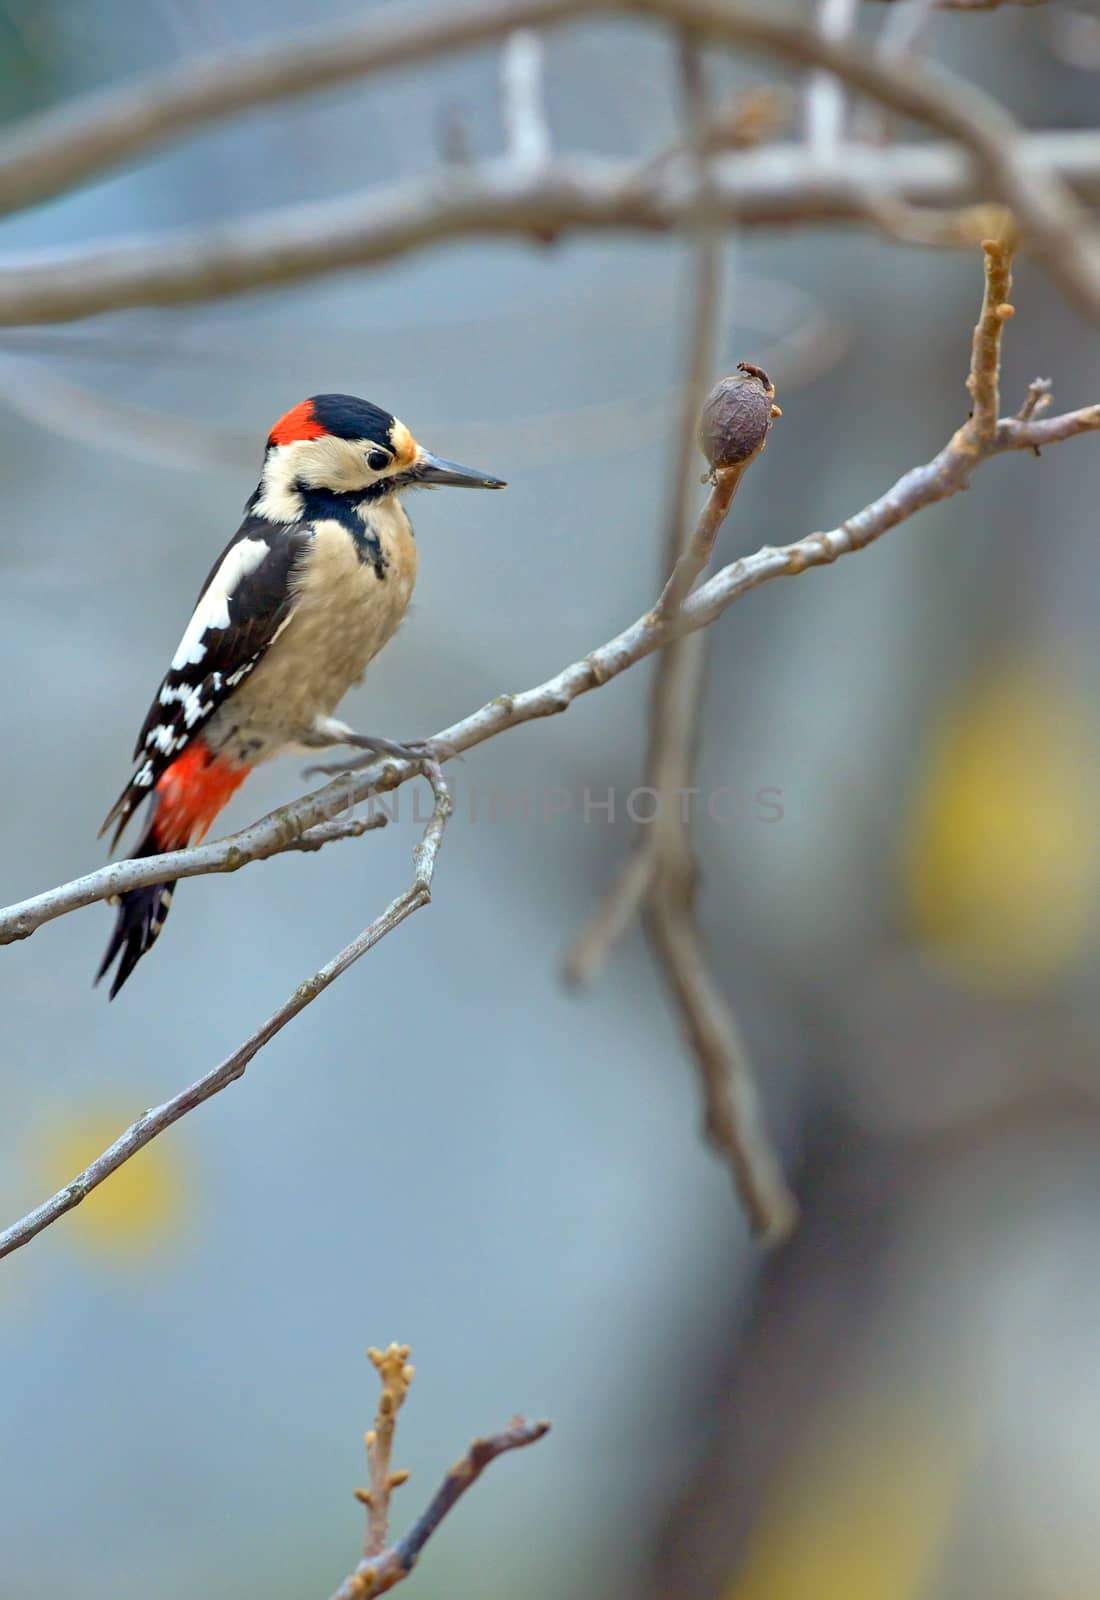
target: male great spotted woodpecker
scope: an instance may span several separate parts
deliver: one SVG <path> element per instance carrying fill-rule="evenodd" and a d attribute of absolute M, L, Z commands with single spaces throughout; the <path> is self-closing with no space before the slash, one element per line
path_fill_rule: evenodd
<path fill-rule="evenodd" d="M 314 396 L 285 413 L 269 434 L 260 483 L 247 503 L 243 523 L 211 571 L 139 736 L 134 755 L 138 767 L 100 830 L 115 824 L 114 846 L 139 802 L 152 795 L 151 817 L 133 856 L 147 856 L 196 843 L 253 767 L 289 749 L 313 750 L 343 744 L 378 753 L 424 754 L 425 748 L 357 734 L 332 715 L 342 698 L 393 634 L 407 609 L 417 573 L 416 543 L 399 495 L 413 487 L 447 485 L 497 489 L 503 481 L 427 453 L 398 419 L 365 401 L 338 393 Z M 96 981 L 119 959 L 110 992 L 112 1000 L 161 931 L 170 906 L 174 882 L 121 894 L 114 930 Z"/>

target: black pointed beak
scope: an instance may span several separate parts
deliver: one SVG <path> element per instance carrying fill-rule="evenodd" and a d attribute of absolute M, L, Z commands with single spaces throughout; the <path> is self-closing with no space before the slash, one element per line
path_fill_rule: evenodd
<path fill-rule="evenodd" d="M 451 486 L 490 489 L 499 489 L 507 486 L 504 481 L 476 469 L 464 466 L 421 450 L 419 457 L 405 475 L 411 483 L 430 487 L 441 486 Z"/>

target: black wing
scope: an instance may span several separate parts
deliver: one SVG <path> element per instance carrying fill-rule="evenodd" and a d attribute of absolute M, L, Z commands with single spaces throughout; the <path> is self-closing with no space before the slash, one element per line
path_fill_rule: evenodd
<path fill-rule="evenodd" d="M 211 570 L 201 590 L 190 621 L 139 734 L 133 756 L 139 767 L 102 826 L 101 833 L 116 823 L 113 845 L 138 804 L 155 786 L 160 777 L 258 663 L 294 607 L 292 576 L 311 539 L 312 530 L 299 524 L 287 526 L 248 516 Z"/>

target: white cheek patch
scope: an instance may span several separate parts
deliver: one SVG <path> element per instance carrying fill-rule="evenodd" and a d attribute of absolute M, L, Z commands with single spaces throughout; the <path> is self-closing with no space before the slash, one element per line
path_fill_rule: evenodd
<path fill-rule="evenodd" d="M 177 672 L 190 665 L 199 665 L 205 654 L 203 638 L 208 630 L 229 628 L 229 600 L 239 583 L 257 569 L 270 551 L 268 543 L 261 539 L 246 538 L 240 541 L 229 550 L 204 592 L 183 636 L 171 664 L 172 670 Z"/>

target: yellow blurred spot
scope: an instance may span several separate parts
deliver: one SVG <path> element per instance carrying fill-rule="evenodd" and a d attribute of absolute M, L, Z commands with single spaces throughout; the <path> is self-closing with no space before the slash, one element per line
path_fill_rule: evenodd
<path fill-rule="evenodd" d="M 142 1150 L 89 1194 L 61 1225 L 85 1246 L 122 1256 L 146 1253 L 180 1225 L 185 1215 L 186 1196 L 183 1169 L 177 1151 L 163 1139 Z M 50 1128 L 36 1164 L 50 1193 L 62 1187 L 110 1145 L 132 1118 L 132 1113 L 107 1114 L 100 1109 Z"/>
<path fill-rule="evenodd" d="M 727 1587 L 725 1600 L 914 1600 L 930 1590 L 970 1450 L 962 1438 L 944 1439 L 916 1417 L 877 1417 L 864 1432 L 842 1427 L 800 1461 L 763 1511 L 741 1572 Z"/>
<path fill-rule="evenodd" d="M 1024 656 L 987 671 L 964 689 L 935 733 L 903 838 L 906 893 L 915 931 L 968 980 L 1008 989 L 1039 985 L 1064 974 L 1079 958 L 1087 936 L 1100 866 L 1100 783 L 1092 713 L 1068 669 L 1056 674 L 1038 660 Z"/>

